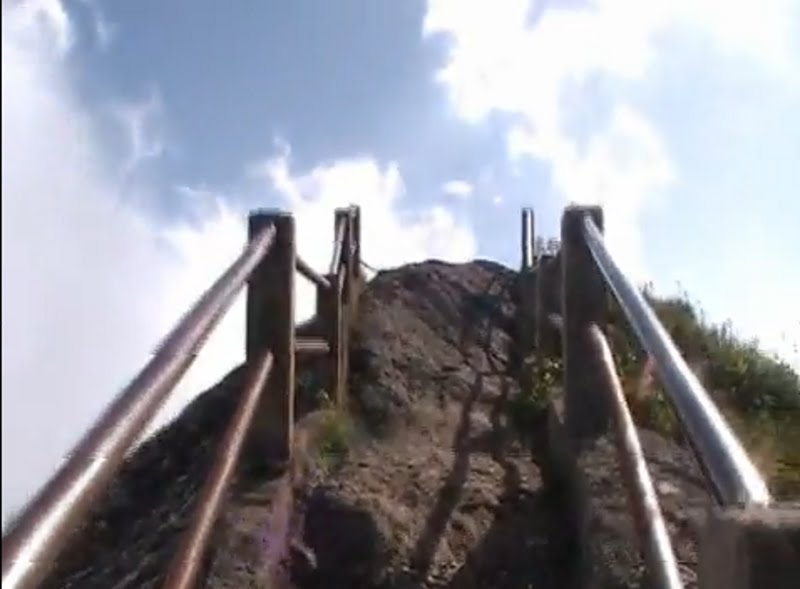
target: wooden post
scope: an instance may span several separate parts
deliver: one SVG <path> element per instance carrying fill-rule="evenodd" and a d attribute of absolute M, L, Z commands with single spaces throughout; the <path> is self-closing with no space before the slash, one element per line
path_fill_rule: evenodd
<path fill-rule="evenodd" d="M 536 272 L 537 274 L 535 299 L 536 315 L 535 321 L 536 329 L 535 344 L 538 357 L 542 360 L 547 357 L 560 356 L 562 351 L 559 345 L 561 338 L 556 327 L 550 322 L 549 315 L 554 314 L 560 314 L 560 299 L 558 295 L 560 276 L 556 257 L 548 254 L 540 256 Z"/>
<path fill-rule="evenodd" d="M 338 407 L 342 407 L 346 399 L 349 360 L 347 335 L 353 290 L 357 277 L 353 272 L 353 260 L 357 258 L 351 243 L 354 237 L 354 207 L 335 209 L 334 228 L 343 222 L 345 227 L 341 253 L 341 258 L 344 270 L 341 276 L 342 284 L 337 268 L 335 273 L 327 276 L 332 288 L 326 294 L 324 306 L 324 315 L 325 335 L 331 345 L 329 381 L 332 397 Z"/>
<path fill-rule="evenodd" d="M 603 231 L 603 210 L 597 206 L 571 206 L 566 209 L 562 218 L 561 236 L 562 274 L 562 306 L 563 328 L 562 339 L 564 370 L 564 400 L 566 425 L 571 435 L 576 438 L 590 438 L 603 434 L 607 429 L 610 417 L 610 408 L 605 391 L 600 389 L 602 367 L 589 338 L 589 327 L 593 322 L 605 331 L 607 308 L 607 293 L 605 281 L 590 252 L 583 236 L 584 215 L 590 214 L 599 230 Z"/>
<path fill-rule="evenodd" d="M 338 274 L 334 273 L 325 276 L 331 285 L 330 289 L 319 288 L 317 296 L 317 314 L 324 338 L 329 342 L 330 347 L 328 365 L 326 369 L 326 377 L 329 397 L 340 407 L 344 399 L 344 391 L 341 343 L 342 321 L 342 308 L 338 288 Z"/>
<path fill-rule="evenodd" d="M 276 231 L 275 241 L 271 250 L 249 278 L 246 306 L 246 358 L 249 365 L 256 360 L 264 349 L 271 349 L 274 357 L 273 369 L 267 384 L 266 394 L 262 395 L 256 418 L 251 431 L 251 450 L 258 454 L 258 458 L 273 465 L 286 466 L 291 458 L 294 416 L 295 366 L 294 341 L 295 337 L 294 314 L 294 283 L 296 256 L 294 218 L 289 214 L 276 211 L 259 211 L 251 214 L 249 220 L 249 234 L 251 238 L 269 224 L 274 224 Z"/>
<path fill-rule="evenodd" d="M 352 213 L 352 221 L 353 265 L 353 274 L 355 278 L 354 297 L 354 301 L 357 303 L 363 284 L 363 278 L 361 259 L 361 226 L 360 207 L 356 206 L 351 206 Z"/>
<path fill-rule="evenodd" d="M 516 287 L 518 300 L 516 308 L 515 353 L 512 358 L 512 365 L 517 372 L 519 384 L 524 395 L 531 392 L 533 385 L 533 373 L 535 354 L 535 341 L 534 336 L 536 327 L 535 306 L 535 288 L 538 277 L 531 268 L 523 268 L 518 275 Z"/>
<path fill-rule="evenodd" d="M 343 261 L 346 267 L 346 271 L 347 279 L 345 285 L 345 304 L 349 307 L 353 305 L 354 295 L 357 277 L 357 269 L 354 264 L 355 258 L 355 247 L 354 234 L 355 224 L 354 220 L 355 214 L 353 207 L 348 207 L 344 212 L 346 220 L 346 226 L 344 246 L 343 251 L 347 253 L 343 256 Z"/>
<path fill-rule="evenodd" d="M 358 207 L 350 206 L 346 212 L 347 216 L 347 230 L 345 236 L 345 250 L 349 253 L 344 261 L 347 268 L 346 279 L 341 299 L 339 341 L 339 358 L 341 374 L 341 401 L 344 401 L 349 384 L 349 360 L 350 332 L 353 320 L 357 312 L 358 298 L 360 294 L 361 282 L 360 251 L 360 211 Z"/>
<path fill-rule="evenodd" d="M 349 383 L 349 333 L 352 310 L 351 306 L 346 303 L 346 292 L 343 287 L 336 299 L 336 327 L 335 336 L 337 339 L 336 349 L 338 354 L 332 358 L 336 363 L 337 385 L 337 394 L 336 401 L 338 407 L 343 408 L 346 400 Z"/>
<path fill-rule="evenodd" d="M 338 227 L 340 222 L 344 222 L 344 232 L 341 253 L 341 263 L 347 265 L 348 265 L 352 256 L 352 252 L 350 247 L 351 231 L 351 226 L 350 213 L 349 209 L 340 208 L 335 210 L 335 215 L 334 226 Z M 347 278 L 345 286 L 345 292 L 347 291 L 350 280 L 350 271 L 348 267 L 347 272 Z"/>

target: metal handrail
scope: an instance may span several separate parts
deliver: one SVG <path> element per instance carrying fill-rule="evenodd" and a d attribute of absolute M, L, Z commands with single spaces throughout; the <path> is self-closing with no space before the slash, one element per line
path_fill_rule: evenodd
<path fill-rule="evenodd" d="M 325 338 L 315 337 L 298 337 L 295 341 L 295 352 L 298 353 L 316 355 L 322 355 L 330 353 L 330 344 Z"/>
<path fill-rule="evenodd" d="M 25 509 L 2 542 L 2 584 L 5 589 L 37 586 L 47 573 L 46 563 L 52 563 L 71 537 L 70 533 L 86 514 L 117 471 L 127 452 L 144 430 L 176 384 L 194 360 L 198 351 L 254 270 L 270 249 L 275 239 L 275 227 L 269 226 L 248 243 L 240 255 L 223 274 L 202 296 L 166 338 L 155 355 L 113 402 L 71 453 L 69 458 Z"/>
<path fill-rule="evenodd" d="M 522 214 L 522 225 L 521 264 L 523 270 L 528 270 L 532 268 L 534 263 L 533 237 L 533 210 L 530 208 L 524 208 Z"/>
<path fill-rule="evenodd" d="M 215 523 L 233 476 L 273 364 L 273 353 L 267 349 L 250 369 L 247 382 L 239 399 L 237 407 L 218 448 L 212 468 L 199 495 L 190 527 L 184 535 L 179 548 L 173 557 L 170 568 L 162 585 L 163 589 L 191 589 L 195 587 L 202 568 L 206 548 L 212 535 Z"/>
<path fill-rule="evenodd" d="M 718 502 L 724 505 L 745 504 L 769 504 L 771 499 L 766 483 L 700 382 L 688 366 L 663 326 L 640 292 L 622 272 L 606 249 L 602 235 L 589 215 L 585 215 L 583 226 L 583 233 L 587 246 L 643 347 L 654 360 L 658 374 L 688 436 L 700 464 L 704 471 Z"/>
<path fill-rule="evenodd" d="M 318 273 L 304 260 L 298 256 L 296 259 L 296 268 L 299 273 L 320 288 L 329 289 L 331 288 L 330 282 L 324 277 Z"/>
<path fill-rule="evenodd" d="M 341 263 L 343 251 L 343 245 L 345 234 L 345 230 L 347 222 L 347 217 L 341 217 L 338 221 L 335 232 L 334 241 L 334 249 L 329 269 L 329 274 L 334 274 L 338 269 Z"/>
<path fill-rule="evenodd" d="M 629 503 L 640 540 L 643 556 L 653 586 L 662 589 L 682 589 L 683 585 L 670 539 L 633 419 L 630 413 L 607 339 L 599 327 L 593 323 L 589 335 L 601 362 L 605 388 L 609 392 L 619 461 L 629 498 Z"/>

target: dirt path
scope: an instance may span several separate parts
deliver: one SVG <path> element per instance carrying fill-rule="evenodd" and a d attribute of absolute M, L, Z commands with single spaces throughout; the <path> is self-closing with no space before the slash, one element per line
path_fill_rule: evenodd
<path fill-rule="evenodd" d="M 359 448 L 336 474 L 310 489 L 303 506 L 304 540 L 316 556 L 316 568 L 296 575 L 299 587 L 480 587 L 545 587 L 551 584 L 547 555 L 546 509 L 539 469 L 512 439 L 506 426 L 495 418 L 497 406 L 503 399 L 494 393 L 501 389 L 498 377 L 479 377 L 474 392 L 461 403 L 452 402 L 443 407 L 423 407 L 417 412 L 415 424 L 404 437 Z"/>
<path fill-rule="evenodd" d="M 472 275 L 452 276 L 458 269 L 443 266 L 422 270 L 435 291 L 417 298 L 414 306 L 389 284 L 395 298 L 377 296 L 373 299 L 387 304 L 375 320 L 395 319 L 395 334 L 375 352 L 384 365 L 375 371 L 387 375 L 381 368 L 401 366 L 405 375 L 398 381 L 384 383 L 383 394 L 402 393 L 393 434 L 358 444 L 338 471 L 311 484 L 301 504 L 302 536 L 312 558 L 295 567 L 293 577 L 296 587 L 376 587 L 387 588 L 436 587 L 555 587 L 554 559 L 548 543 L 549 511 L 539 468 L 508 423 L 506 401 L 517 392 L 517 383 L 508 373 L 507 352 L 510 341 L 510 283 L 505 275 L 481 275 L 481 267 L 472 268 Z M 446 318 L 453 310 L 462 320 L 445 328 L 428 313 L 429 309 Z M 406 362 L 408 349 L 428 349 L 418 362 Z M 451 293 L 457 278 L 466 289 Z M 410 314 L 396 324 L 403 312 Z"/>

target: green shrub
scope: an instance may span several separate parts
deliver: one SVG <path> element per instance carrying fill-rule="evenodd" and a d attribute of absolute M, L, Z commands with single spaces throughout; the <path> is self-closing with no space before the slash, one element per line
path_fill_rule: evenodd
<path fill-rule="evenodd" d="M 679 296 L 663 297 L 656 296 L 650 284 L 643 289 L 644 296 L 687 361 L 701 380 L 765 475 L 769 477 L 772 490 L 776 495 L 800 497 L 800 375 L 786 362 L 760 349 L 757 341 L 746 341 L 736 336 L 729 322 L 721 325 L 712 325 L 707 322 L 701 308 L 690 300 L 685 292 Z M 607 332 L 627 397 L 637 423 L 671 437 L 680 438 L 681 430 L 677 417 L 659 384 L 652 379 L 649 368 L 645 369 L 647 357 L 618 305 L 612 301 Z M 521 413 L 537 411 L 549 396 L 546 375 L 530 393 L 522 395 L 515 410 Z M 546 251 L 542 240 L 538 250 Z M 554 254 L 560 244 L 554 243 Z"/>
<path fill-rule="evenodd" d="M 756 341 L 745 341 L 735 335 L 730 324 L 709 325 L 686 296 L 659 298 L 646 289 L 645 296 L 662 323 L 689 364 L 694 369 L 765 476 L 769 478 L 773 491 L 779 495 L 800 495 L 800 377 L 789 364 L 761 350 Z M 614 306 L 610 315 L 609 335 L 631 409 L 638 424 L 672 437 L 680 437 L 680 428 L 677 418 L 659 385 L 655 382 L 645 382 L 645 355 L 619 307 Z"/>
<path fill-rule="evenodd" d="M 509 404 L 510 417 L 515 427 L 524 432 L 530 432 L 544 415 L 555 390 L 560 386 L 562 379 L 562 364 L 560 358 L 547 358 L 541 359 L 537 358 L 526 369 L 531 371 L 531 386 L 526 390 L 522 390 L 519 395 L 512 399 Z"/>
<path fill-rule="evenodd" d="M 332 411 L 322 420 L 318 450 L 319 462 L 324 469 L 329 470 L 337 467 L 343 462 L 347 455 L 352 435 L 352 425 L 347 415 L 341 411 Z"/>

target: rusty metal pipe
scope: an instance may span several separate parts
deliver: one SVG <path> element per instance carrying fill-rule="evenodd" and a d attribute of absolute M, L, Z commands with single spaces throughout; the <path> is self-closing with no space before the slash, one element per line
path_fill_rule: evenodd
<path fill-rule="evenodd" d="M 184 533 L 179 549 L 174 556 L 162 587 L 166 589 L 194 589 L 203 566 L 206 550 L 217 518 L 234 473 L 261 396 L 265 388 L 273 363 L 273 355 L 268 349 L 250 369 L 248 379 L 242 392 L 235 412 L 218 447 L 212 468 L 197 499 L 191 525 Z"/>
<path fill-rule="evenodd" d="M 640 548 L 652 582 L 660 589 L 682 589 L 683 585 L 671 543 L 639 440 L 635 425 L 629 410 L 606 337 L 597 325 L 590 326 L 589 335 L 597 353 L 602 362 L 605 389 L 610 392 L 610 397 L 618 456 L 629 500 L 629 504 L 640 540 Z"/>
<path fill-rule="evenodd" d="M 275 239 L 275 228 L 270 225 L 249 242 L 240 255 L 215 283 L 207 290 L 164 340 L 155 355 L 112 403 L 70 454 L 68 459 L 26 508 L 2 540 L 2 585 L 4 589 L 34 588 L 39 584 L 69 539 L 72 531 L 106 488 L 132 445 L 136 441 L 194 359 L 209 334 L 245 284 L 252 271 L 268 252 Z"/>
<path fill-rule="evenodd" d="M 330 346 L 326 339 L 314 337 L 301 337 L 295 339 L 295 353 L 308 353 L 318 355 L 328 354 L 330 351 Z"/>
<path fill-rule="evenodd" d="M 314 270 L 301 258 L 297 256 L 296 261 L 296 266 L 299 273 L 319 287 L 326 289 L 329 289 L 331 286 L 328 280 Z"/>

